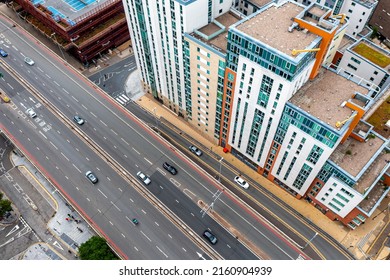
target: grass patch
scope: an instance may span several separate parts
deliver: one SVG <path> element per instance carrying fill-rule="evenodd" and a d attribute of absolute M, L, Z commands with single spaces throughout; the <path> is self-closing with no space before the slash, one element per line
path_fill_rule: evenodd
<path fill-rule="evenodd" d="M 353 50 L 355 52 L 366 58 L 377 65 L 383 68 L 384 68 L 390 64 L 390 57 L 383 54 L 382 53 L 377 51 L 366 44 L 362 43 L 358 44 Z"/>

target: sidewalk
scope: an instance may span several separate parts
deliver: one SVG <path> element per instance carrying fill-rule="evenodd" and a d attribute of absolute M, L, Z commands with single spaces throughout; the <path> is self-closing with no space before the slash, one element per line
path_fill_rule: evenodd
<path fill-rule="evenodd" d="M 379 230 L 383 228 L 386 223 L 383 220 L 387 213 L 382 213 L 376 220 L 368 219 L 365 223 L 354 230 L 350 230 L 340 223 L 331 220 L 325 216 L 308 202 L 302 199 L 298 200 L 259 174 L 229 153 L 224 153 L 222 147 L 218 146 L 207 140 L 187 123 L 182 119 L 171 112 L 164 107 L 151 96 L 145 95 L 136 100 L 136 103 L 158 117 L 167 120 L 175 126 L 181 131 L 186 134 L 204 147 L 208 149 L 219 157 L 223 157 L 222 163 L 228 162 L 240 170 L 244 177 L 249 177 L 268 190 L 289 205 L 314 224 L 326 232 L 348 249 L 358 259 L 364 259 L 371 256 L 366 256 L 364 251 L 368 249 L 371 244 L 374 240 Z M 128 82 L 131 83 L 131 77 L 129 77 Z"/>
<path fill-rule="evenodd" d="M 38 171 L 33 164 L 29 162 L 26 158 L 11 152 L 11 160 L 13 163 L 42 196 L 55 210 L 55 214 L 47 225 L 47 230 L 54 236 L 62 242 L 60 243 L 55 240 L 48 239 L 49 243 L 37 243 L 29 247 L 20 258 L 25 259 L 73 259 L 77 258 L 78 251 L 78 247 L 96 234 L 74 209 L 66 202 L 60 194 Z"/>

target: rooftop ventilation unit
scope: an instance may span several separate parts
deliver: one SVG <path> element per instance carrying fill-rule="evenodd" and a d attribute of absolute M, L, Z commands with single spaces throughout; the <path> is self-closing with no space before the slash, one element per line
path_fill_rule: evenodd
<path fill-rule="evenodd" d="M 292 30 L 298 27 L 298 23 L 294 22 L 293 23 L 291 26 L 289 26 L 288 30 L 290 33 L 294 31 Z"/>

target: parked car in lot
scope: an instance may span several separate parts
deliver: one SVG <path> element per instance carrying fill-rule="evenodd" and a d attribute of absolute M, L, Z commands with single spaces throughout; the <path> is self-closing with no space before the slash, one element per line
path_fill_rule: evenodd
<path fill-rule="evenodd" d="M 8 55 L 8 53 L 2 49 L 0 49 L 0 55 L 3 57 L 7 57 Z"/>
<path fill-rule="evenodd" d="M 73 117 L 73 119 L 76 123 L 80 125 L 84 124 L 85 121 L 81 117 L 76 115 L 76 116 Z"/>
<path fill-rule="evenodd" d="M 92 171 L 87 171 L 85 175 L 86 175 L 87 179 L 93 184 L 96 184 L 98 181 L 98 179 Z"/>
<path fill-rule="evenodd" d="M 248 189 L 249 188 L 249 184 L 242 178 L 238 176 L 237 175 L 234 179 L 235 182 L 241 187 L 245 189 Z"/>
<path fill-rule="evenodd" d="M 25 63 L 31 66 L 35 64 L 35 63 L 31 58 L 27 57 L 26 56 L 24 60 L 25 62 Z"/>
<path fill-rule="evenodd" d="M 176 175 L 177 173 L 177 169 L 168 163 L 166 162 L 164 162 L 163 165 L 164 169 L 165 169 L 173 175 Z"/>
<path fill-rule="evenodd" d="M 212 234 L 211 231 L 207 230 L 205 230 L 203 234 L 203 235 L 210 243 L 214 245 L 216 244 L 218 240 L 215 235 Z"/>
<path fill-rule="evenodd" d="M 190 145 L 192 146 L 189 146 L 189 150 L 198 156 L 201 156 L 202 155 L 202 151 L 195 146 L 194 145 Z"/>
<path fill-rule="evenodd" d="M 30 108 L 26 110 L 26 113 L 30 116 L 28 117 L 35 118 L 37 115 L 34 110 L 33 108 Z"/>
<path fill-rule="evenodd" d="M 149 185 L 151 183 L 151 179 L 146 175 L 142 172 L 140 170 L 137 174 L 137 176 L 145 185 Z"/>

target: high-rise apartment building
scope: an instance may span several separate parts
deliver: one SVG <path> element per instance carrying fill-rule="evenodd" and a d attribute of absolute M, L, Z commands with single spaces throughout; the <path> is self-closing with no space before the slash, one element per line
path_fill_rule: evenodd
<path fill-rule="evenodd" d="M 274 138 L 286 103 L 308 80 L 315 78 L 338 30 L 344 28 L 338 20 L 333 19 L 327 20 L 332 10 L 313 5 L 309 8 L 290 2 L 286 2 L 279 5 L 271 4 L 251 16 L 232 26 L 229 33 L 229 49 L 227 67 L 235 72 L 234 107 L 231 117 L 229 136 L 229 145 L 233 153 L 240 157 L 245 157 L 249 165 L 268 175 L 273 162 L 268 155 L 273 145 Z M 294 49 L 298 54 L 292 54 Z"/>
<path fill-rule="evenodd" d="M 207 0 L 154 0 L 150 1 L 134 0 L 124 0 L 125 11 L 128 22 L 137 64 L 141 73 L 144 90 L 152 95 L 175 113 L 191 120 L 193 106 L 191 98 L 191 90 L 188 86 L 188 82 L 191 78 L 184 65 L 189 59 L 186 51 L 185 34 L 191 32 L 208 24 L 216 17 L 227 12 L 232 4 L 232 0 L 225 1 Z"/>
<path fill-rule="evenodd" d="M 140 68 L 145 89 L 185 119 L 203 135 L 221 146 L 246 164 L 296 197 L 304 197 L 331 219 L 337 219 L 351 228 L 355 228 L 372 214 L 389 190 L 382 187 L 390 184 L 390 177 L 387 171 L 390 165 L 389 141 L 373 131 L 373 127 L 361 119 L 383 93 L 375 85 L 377 80 L 366 83 L 358 79 L 358 72 L 353 76 L 342 71 L 333 64 L 336 59 L 340 64 L 343 56 L 338 52 L 339 46 L 345 46 L 344 38 L 349 22 L 347 16 L 333 16 L 333 8 L 313 3 L 307 6 L 291 1 L 270 1 L 267 5 L 260 1 L 243 1 L 238 4 L 244 7 L 247 2 L 261 2 L 250 15 L 245 15 L 242 8 L 235 9 L 236 1 L 153 1 L 147 5 L 139 1 L 128 1 L 127 11 L 138 64 Z M 359 165 L 350 163 L 359 160 Z M 360 156 L 359 149 L 365 149 Z"/>

